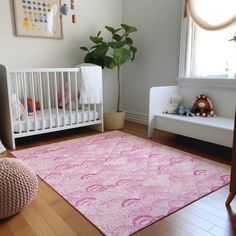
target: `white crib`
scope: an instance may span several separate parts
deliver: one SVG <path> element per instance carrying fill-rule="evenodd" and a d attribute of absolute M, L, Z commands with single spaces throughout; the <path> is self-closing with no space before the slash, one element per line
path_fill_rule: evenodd
<path fill-rule="evenodd" d="M 5 65 L 0 65 L 0 101 L 1 113 L 0 117 L 1 131 L 1 137 L 4 144 L 14 150 L 16 146 L 15 143 L 16 139 L 28 136 L 57 131 L 85 126 L 89 126 L 103 133 L 103 102 L 91 104 L 79 104 L 79 96 L 81 84 L 80 75 L 80 68 L 32 68 L 8 69 Z"/>

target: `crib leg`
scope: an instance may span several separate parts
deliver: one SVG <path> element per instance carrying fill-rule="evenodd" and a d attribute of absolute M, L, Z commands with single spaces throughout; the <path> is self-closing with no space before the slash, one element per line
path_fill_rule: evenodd
<path fill-rule="evenodd" d="M 90 126 L 91 129 L 101 132 L 104 132 L 104 127 L 103 123 L 99 124 L 98 124 Z"/>

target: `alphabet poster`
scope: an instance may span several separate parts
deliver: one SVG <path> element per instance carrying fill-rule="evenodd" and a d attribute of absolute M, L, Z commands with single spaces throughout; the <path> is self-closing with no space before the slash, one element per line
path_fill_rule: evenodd
<path fill-rule="evenodd" d="M 62 26 L 60 14 L 60 9 L 61 5 L 60 0 L 14 0 L 15 23 L 16 25 L 16 35 L 24 37 L 36 37 L 49 38 L 62 39 Z"/>

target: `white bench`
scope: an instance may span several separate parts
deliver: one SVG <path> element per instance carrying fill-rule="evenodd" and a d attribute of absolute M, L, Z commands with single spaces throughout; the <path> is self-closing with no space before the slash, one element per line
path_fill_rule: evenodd
<path fill-rule="evenodd" d="M 236 92 L 228 91 L 224 88 L 223 91 L 219 88 L 204 88 L 196 86 L 187 86 L 172 86 L 152 87 L 150 91 L 149 104 L 149 114 L 148 137 L 152 137 L 154 129 L 158 129 L 173 133 L 209 142 L 229 147 L 232 147 L 233 142 L 234 116 Z M 190 117 L 171 114 L 163 114 L 162 111 L 167 104 L 169 104 L 171 95 L 178 94 L 185 98 L 184 105 L 191 106 L 191 103 L 195 97 L 203 92 L 212 99 L 217 116 L 208 118 L 204 117 Z M 226 99 L 231 99 L 228 103 Z M 223 107 L 223 101 L 225 101 L 225 105 Z"/>

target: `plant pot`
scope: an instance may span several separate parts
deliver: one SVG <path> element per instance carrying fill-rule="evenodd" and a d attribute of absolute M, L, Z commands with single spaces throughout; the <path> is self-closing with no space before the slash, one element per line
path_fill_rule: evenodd
<path fill-rule="evenodd" d="M 125 113 L 126 112 L 115 112 L 111 113 L 104 113 L 104 125 L 105 129 L 111 130 L 115 130 L 122 129 L 124 125 Z"/>

